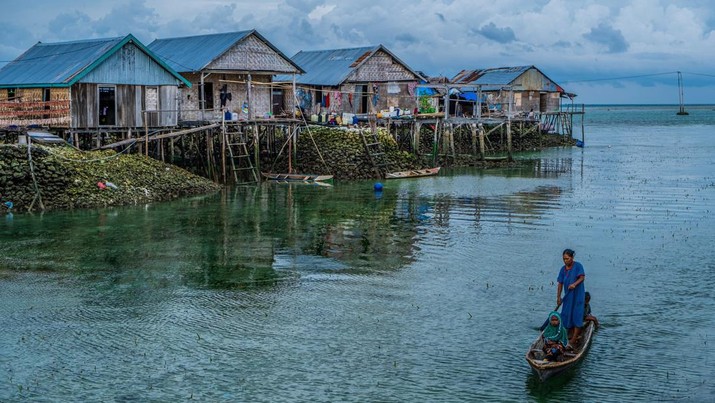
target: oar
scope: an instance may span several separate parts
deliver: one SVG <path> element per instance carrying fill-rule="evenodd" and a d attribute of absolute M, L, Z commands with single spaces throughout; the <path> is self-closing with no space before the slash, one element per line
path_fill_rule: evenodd
<path fill-rule="evenodd" d="M 558 311 L 559 308 L 568 294 L 569 294 L 569 290 L 567 288 L 567 292 L 565 292 L 560 302 L 553 311 Z M 544 331 L 544 329 L 548 326 L 550 319 L 550 317 L 548 317 L 540 328 L 540 331 Z"/>

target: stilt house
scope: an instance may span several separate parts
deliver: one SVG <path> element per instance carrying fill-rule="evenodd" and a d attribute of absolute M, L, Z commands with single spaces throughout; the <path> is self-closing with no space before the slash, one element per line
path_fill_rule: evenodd
<path fill-rule="evenodd" d="M 148 47 L 194 85 L 190 87 L 182 88 L 179 100 L 180 120 L 185 122 L 196 121 L 215 121 L 227 117 L 234 119 L 249 120 L 257 118 L 265 118 L 292 112 L 292 108 L 286 109 L 283 89 L 272 87 L 272 77 L 277 74 L 300 75 L 304 71 L 255 30 L 163 39 L 157 39 Z"/>
<path fill-rule="evenodd" d="M 564 89 L 548 77 L 535 66 L 525 66 L 492 68 L 476 70 L 461 70 L 449 83 L 463 86 L 462 96 L 470 100 L 477 100 L 477 92 L 481 93 L 481 100 L 491 109 L 506 110 L 509 102 L 508 97 L 511 89 L 513 93 L 512 113 L 527 113 L 532 110 L 536 113 L 554 112 L 560 110 L 561 97 L 574 98 L 574 94 L 567 93 Z M 469 84 L 475 86 L 470 88 Z"/>
<path fill-rule="evenodd" d="M 140 128 L 147 124 L 151 126 L 173 126 L 177 124 L 176 104 L 178 85 L 190 86 L 190 83 L 159 59 L 131 34 L 124 37 L 55 43 L 38 43 L 0 70 L 0 126 L 16 125 L 20 126 L 37 125 L 68 129 L 73 131 L 105 129 L 115 131 L 131 128 Z M 144 121 L 144 110 L 174 110 L 174 112 L 157 115 L 147 115 L 149 122 Z"/>
<path fill-rule="evenodd" d="M 373 113 L 391 108 L 398 108 L 411 111 L 417 106 L 415 91 L 417 85 L 425 80 L 420 74 L 408 66 L 382 45 L 366 47 L 315 51 L 301 51 L 292 57 L 293 61 L 304 69 L 307 73 L 297 78 L 296 98 L 303 112 L 307 114 L 336 113 L 362 114 Z M 291 77 L 279 76 L 276 81 L 288 82 Z"/>

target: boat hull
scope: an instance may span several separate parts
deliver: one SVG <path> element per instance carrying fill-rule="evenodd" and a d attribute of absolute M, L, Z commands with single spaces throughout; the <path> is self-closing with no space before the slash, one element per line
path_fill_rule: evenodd
<path fill-rule="evenodd" d="M 385 179 L 390 179 L 413 178 L 418 177 L 433 176 L 438 174 L 441 168 L 442 167 L 436 167 L 434 168 L 418 169 L 406 171 L 394 172 L 388 173 L 385 175 Z"/>
<path fill-rule="evenodd" d="M 262 172 L 262 176 L 268 180 L 276 181 L 289 182 L 329 182 L 333 180 L 333 176 L 331 175 L 300 174 L 296 174 L 266 173 Z"/>
<path fill-rule="evenodd" d="M 538 376 L 541 381 L 545 381 L 558 375 L 572 368 L 583 360 L 590 346 L 594 331 L 594 326 L 593 322 L 587 322 L 582 332 L 581 340 L 577 346 L 574 353 L 569 353 L 568 357 L 564 361 L 556 362 L 552 362 L 544 361 L 542 348 L 543 342 L 541 335 L 532 343 L 529 350 L 526 355 L 526 359 L 535 375 Z"/>

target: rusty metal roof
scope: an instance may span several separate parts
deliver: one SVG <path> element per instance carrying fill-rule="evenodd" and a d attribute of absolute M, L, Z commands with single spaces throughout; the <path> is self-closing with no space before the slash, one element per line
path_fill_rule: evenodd
<path fill-rule="evenodd" d="M 454 77 L 450 82 L 457 84 L 493 85 L 496 86 L 505 85 L 509 85 L 525 72 L 532 68 L 536 68 L 532 65 L 527 66 L 505 67 L 472 70 L 463 70 Z"/>

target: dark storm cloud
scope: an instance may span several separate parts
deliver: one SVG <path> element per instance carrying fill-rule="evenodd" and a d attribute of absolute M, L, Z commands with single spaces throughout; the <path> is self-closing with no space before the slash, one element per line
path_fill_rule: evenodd
<path fill-rule="evenodd" d="M 419 39 L 411 34 L 407 33 L 402 33 L 395 36 L 395 41 L 400 44 L 403 45 L 409 45 L 419 43 Z"/>
<path fill-rule="evenodd" d="M 516 39 L 514 32 L 510 27 L 502 28 L 497 27 L 493 22 L 491 22 L 483 26 L 475 32 L 483 36 L 488 39 L 495 41 L 499 43 L 507 43 L 515 41 Z"/>
<path fill-rule="evenodd" d="M 620 30 L 615 29 L 611 26 L 605 23 L 601 23 L 596 27 L 592 28 L 590 32 L 582 36 L 587 39 L 593 42 L 606 46 L 609 53 L 621 53 L 628 50 L 629 46 Z"/>

